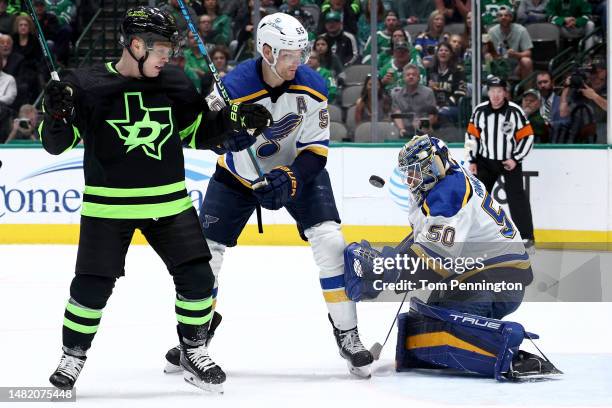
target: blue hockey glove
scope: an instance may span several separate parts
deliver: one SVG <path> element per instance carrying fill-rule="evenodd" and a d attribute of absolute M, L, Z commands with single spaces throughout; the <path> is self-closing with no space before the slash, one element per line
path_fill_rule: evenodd
<path fill-rule="evenodd" d="M 375 289 L 372 283 L 375 279 L 374 266 L 374 259 L 381 257 L 381 253 L 370 246 L 368 241 L 362 240 L 360 244 L 354 242 L 348 245 L 344 251 L 344 266 L 345 288 L 346 293 L 350 300 L 357 302 L 361 300 L 374 299 L 379 295 L 380 291 Z"/>
<path fill-rule="evenodd" d="M 344 251 L 344 266 L 345 288 L 346 293 L 349 298 L 354 301 L 373 299 L 377 297 L 382 291 L 382 283 L 391 283 L 396 282 L 399 276 L 398 271 L 394 268 L 388 269 L 383 267 L 382 261 L 386 258 L 394 258 L 397 253 L 394 248 L 388 247 L 384 247 L 382 253 L 373 248 L 368 241 L 362 239 L 361 243 L 352 243 L 347 246 Z"/>
<path fill-rule="evenodd" d="M 254 187 L 253 192 L 256 197 L 259 201 L 262 207 L 271 210 L 276 210 L 281 208 L 291 200 L 297 197 L 301 187 L 298 175 L 291 167 L 283 166 L 273 169 L 268 173 L 253 182 Z"/>

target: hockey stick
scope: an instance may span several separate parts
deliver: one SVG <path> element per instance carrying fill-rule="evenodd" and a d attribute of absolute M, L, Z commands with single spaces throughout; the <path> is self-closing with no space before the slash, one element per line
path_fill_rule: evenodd
<path fill-rule="evenodd" d="M 393 321 L 389 329 L 384 341 L 382 345 L 378 342 L 374 343 L 370 350 L 374 360 L 378 360 L 383 348 L 386 344 L 393 328 L 402 308 L 407 296 L 410 291 L 406 291 L 399 307 L 396 313 Z M 398 246 L 400 247 L 408 242 L 410 242 L 413 236 L 413 233 L 411 233 L 402 240 Z M 371 176 L 374 177 L 379 177 L 377 176 Z"/>
<path fill-rule="evenodd" d="M 194 36 L 199 49 L 201 53 L 204 57 L 213 76 L 214 81 L 218 88 L 225 103 L 229 106 L 231 102 L 231 100 L 221 80 L 218 72 L 209 55 L 199 34 L 194 25 L 184 0 L 177 0 L 184 18 L 187 23 L 189 29 Z M 247 150 L 250 159 L 257 172 L 258 176 L 262 178 L 263 173 L 250 146 Z"/>
<path fill-rule="evenodd" d="M 383 348 L 386 344 L 393 328 L 402 308 L 403 305 L 409 292 L 406 291 L 401 303 L 396 313 L 393 321 L 389 329 L 385 339 L 382 345 L 378 342 L 374 343 L 370 349 L 370 353 L 372 354 L 374 360 L 378 360 L 380 357 Z"/>
<path fill-rule="evenodd" d="M 34 23 L 38 40 L 40 44 L 41 48 L 43 52 L 43 56 L 50 72 L 51 78 L 56 81 L 60 81 L 59 76 L 52 56 L 37 17 L 31 0 L 26 0 L 28 11 Z"/>

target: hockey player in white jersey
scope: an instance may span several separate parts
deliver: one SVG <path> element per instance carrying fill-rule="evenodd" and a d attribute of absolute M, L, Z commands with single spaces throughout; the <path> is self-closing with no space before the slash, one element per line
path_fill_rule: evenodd
<path fill-rule="evenodd" d="M 517 349 L 524 338 L 536 338 L 516 323 L 497 320 L 516 310 L 522 302 L 525 288 L 533 279 L 530 261 L 518 231 L 503 209 L 486 191 L 482 183 L 452 159 L 444 142 L 427 135 L 416 136 L 403 147 L 399 154 L 398 169 L 411 193 L 409 220 L 414 232 L 395 248 L 385 247 L 380 253 L 366 241 L 350 244 L 345 250 L 345 277 L 348 296 L 355 301 L 376 298 L 386 287 L 398 293 L 423 288 L 422 282 L 437 283 L 426 304 L 413 298 L 410 312 L 399 318 L 396 366 L 398 370 L 413 368 L 452 368 L 494 376 L 500 380 L 522 378 L 528 376 L 560 373 L 549 361 Z"/>
<path fill-rule="evenodd" d="M 245 135 L 243 145 L 236 136 L 231 146 L 222 146 L 216 151 L 221 154 L 214 175 L 210 181 L 200 213 L 204 233 L 213 256 L 211 264 L 217 281 L 226 247 L 233 247 L 251 215 L 258 205 L 270 210 L 277 210 L 284 207 L 295 220 L 301 237 L 310 243 L 319 272 L 320 282 L 335 337 L 341 356 L 346 359 L 351 373 L 363 377 L 369 377 L 372 356 L 358 338 L 356 304 L 347 298 L 344 287 L 343 250 L 345 245 L 328 173 L 325 168 L 330 137 L 327 104 L 327 90 L 324 79 L 305 64 L 310 51 L 307 32 L 297 19 L 281 12 L 263 17 L 257 28 L 257 50 L 261 57 L 240 64 L 222 79 L 233 103 L 256 103 L 265 106 L 273 115 L 273 124 L 255 139 Z M 217 88 L 206 98 L 210 107 L 219 109 L 224 103 Z M 178 352 L 175 347 L 167 353 L 167 371 L 172 371 Z M 246 149 L 252 149 L 263 175 L 259 175 Z M 213 317 L 212 331 L 216 323 Z"/>

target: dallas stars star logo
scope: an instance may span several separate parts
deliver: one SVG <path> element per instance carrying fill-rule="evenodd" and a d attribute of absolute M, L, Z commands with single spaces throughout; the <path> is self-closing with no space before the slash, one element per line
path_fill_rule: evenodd
<path fill-rule="evenodd" d="M 141 92 L 126 92 L 124 96 L 126 115 L 126 119 L 110 120 L 106 121 L 117 133 L 127 147 L 126 154 L 137 148 L 141 147 L 146 155 L 161 161 L 162 155 L 162 148 L 164 144 L 173 132 L 173 124 L 170 107 L 154 108 L 148 108 L 143 105 L 142 96 Z"/>

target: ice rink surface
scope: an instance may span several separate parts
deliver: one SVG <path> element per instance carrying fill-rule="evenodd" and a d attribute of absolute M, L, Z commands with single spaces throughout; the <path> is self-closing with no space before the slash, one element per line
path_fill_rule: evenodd
<path fill-rule="evenodd" d="M 538 345 L 565 374 L 560 380 L 519 384 L 499 383 L 492 379 L 422 372 L 394 373 L 395 330 L 369 380 L 360 380 L 349 376 L 344 362 L 338 355 L 318 281 L 318 275 L 309 247 L 239 247 L 228 250 L 222 272 L 218 308 L 224 319 L 211 346 L 211 355 L 228 374 L 224 395 L 210 395 L 184 382 L 181 375 L 163 375 L 164 352 L 176 343 L 173 285 L 163 264 L 148 246 L 132 246 L 128 254 L 125 277 L 120 279 L 104 312 L 101 324 L 77 386 L 77 407 L 244 407 L 427 407 L 431 406 L 468 407 L 500 406 L 505 407 L 593 407 L 612 406 L 612 303 L 526 303 L 511 318 L 542 337 Z M 14 246 L 0 246 L 0 341 L 3 365 L 0 371 L 0 386 L 48 386 L 48 377 L 59 362 L 63 313 L 76 257 L 76 246 Z M 361 338 L 368 348 L 374 341 L 382 341 L 398 306 L 395 302 L 358 304 Z M 51 403 L 18 404 L 40 407 Z"/>

